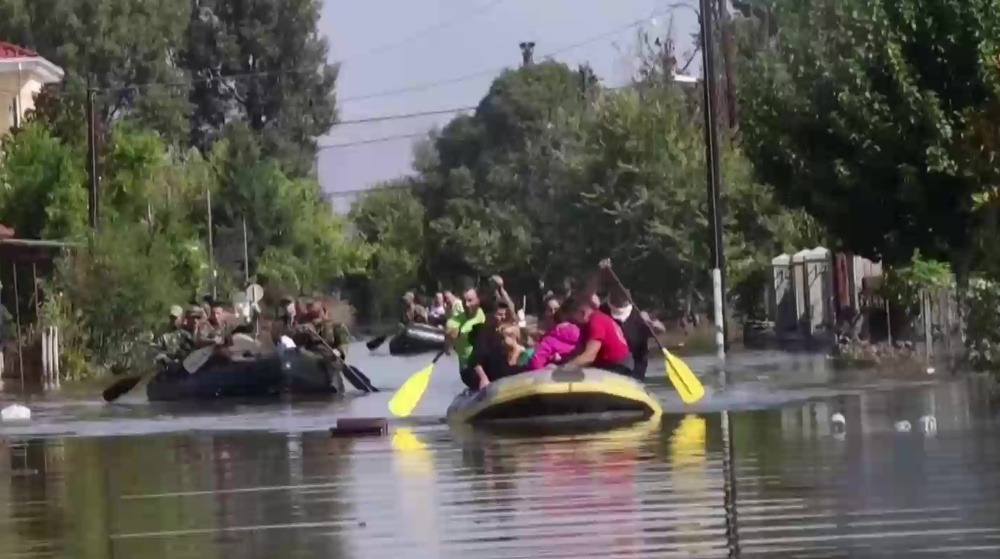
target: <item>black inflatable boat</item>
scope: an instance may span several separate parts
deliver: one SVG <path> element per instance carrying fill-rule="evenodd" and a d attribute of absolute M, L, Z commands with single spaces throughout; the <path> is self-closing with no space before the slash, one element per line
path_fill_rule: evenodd
<path fill-rule="evenodd" d="M 412 355 L 424 353 L 441 351 L 444 347 L 445 339 L 444 328 L 421 324 L 411 324 L 402 328 L 400 332 L 389 341 L 389 350 L 391 355 Z"/>
<path fill-rule="evenodd" d="M 281 355 L 273 354 L 246 359 L 229 359 L 219 356 L 214 356 L 193 374 L 189 374 L 178 364 L 156 374 L 146 387 L 147 398 L 151 401 L 175 401 L 238 398 L 276 397 L 283 393 L 306 395 L 329 395 L 343 393 L 343 380 L 340 374 L 332 375 L 312 353 L 300 351 L 285 351 Z"/>

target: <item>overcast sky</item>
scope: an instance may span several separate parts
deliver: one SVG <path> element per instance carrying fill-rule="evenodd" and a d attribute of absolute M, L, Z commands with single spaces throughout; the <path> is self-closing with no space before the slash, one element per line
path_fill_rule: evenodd
<path fill-rule="evenodd" d="M 673 36 L 677 44 L 678 59 L 692 50 L 692 34 L 697 31 L 696 0 L 682 2 L 692 7 L 675 7 L 678 2 L 666 0 L 325 0 L 320 29 L 329 42 L 331 60 L 343 62 L 337 88 L 341 121 L 405 113 L 441 110 L 476 105 L 501 68 L 520 64 L 519 42 L 534 41 L 536 62 L 552 51 L 560 51 L 554 58 L 574 66 L 588 61 L 608 86 L 626 82 L 634 70 L 634 57 L 638 19 L 645 30 L 665 35 L 673 17 Z M 320 150 L 317 162 L 322 189 L 334 195 L 335 206 L 343 212 L 354 196 L 338 194 L 369 187 L 373 183 L 411 172 L 413 138 Z M 448 114 L 400 120 L 336 126 L 319 144 L 328 146 L 425 132 L 435 125 L 444 125 L 454 115 Z M 700 74 L 700 64 L 695 63 L 688 73 Z"/>

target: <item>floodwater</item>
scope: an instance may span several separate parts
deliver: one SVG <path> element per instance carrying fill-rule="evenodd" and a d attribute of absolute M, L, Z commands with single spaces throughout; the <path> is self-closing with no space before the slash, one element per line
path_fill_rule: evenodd
<path fill-rule="evenodd" d="M 140 387 L 114 404 L 56 397 L 28 401 L 35 415 L 29 424 L 0 424 L 0 557 L 105 558 L 367 558 L 750 557 L 1000 557 L 1000 446 L 983 379 L 924 373 L 888 379 L 873 373 L 833 373 L 822 358 L 762 353 L 731 357 L 724 382 L 705 359 L 688 360 L 710 388 L 704 401 L 685 409 L 653 364 L 651 380 L 668 413 L 661 423 L 566 435 L 502 435 L 452 429 L 439 421 L 460 384 L 453 364 L 439 365 L 414 418 L 393 423 L 388 437 L 332 438 L 327 430 L 341 417 L 383 417 L 391 390 L 429 360 L 428 356 L 403 359 L 366 355 L 359 345 L 355 362 L 386 392 L 337 402 L 163 406 L 147 404 Z M 18 399 L 8 391 L 0 404 Z"/>

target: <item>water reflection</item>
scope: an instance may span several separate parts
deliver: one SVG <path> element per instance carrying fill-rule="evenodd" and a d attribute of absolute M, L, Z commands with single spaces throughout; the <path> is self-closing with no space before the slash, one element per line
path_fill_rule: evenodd
<path fill-rule="evenodd" d="M 904 556 L 918 554 L 996 557 L 1000 551 L 1000 507 L 992 502 L 1000 483 L 1000 442 L 979 386 L 960 382 L 834 396 L 774 409 L 731 413 L 732 461 L 727 464 L 722 414 L 666 415 L 661 421 L 597 431 L 516 433 L 467 431 L 427 425 L 396 427 L 389 438 L 333 439 L 325 432 L 191 433 L 134 437 L 0 439 L 0 556 L 73 558 L 374 557 L 727 557 L 731 549 L 741 557 Z M 726 493 L 729 466 L 738 491 Z M 908 433 L 894 428 L 901 420 L 911 423 Z"/>

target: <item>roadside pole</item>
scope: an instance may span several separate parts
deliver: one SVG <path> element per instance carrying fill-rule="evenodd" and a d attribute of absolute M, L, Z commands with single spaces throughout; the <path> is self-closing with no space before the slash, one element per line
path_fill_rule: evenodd
<path fill-rule="evenodd" d="M 721 224 L 723 209 L 720 203 L 720 193 L 722 186 L 722 179 L 719 166 L 718 131 L 715 103 L 716 99 L 716 76 L 714 70 L 714 60 L 712 22 L 713 7 L 710 0 L 700 0 L 700 16 L 703 62 L 703 106 L 705 122 L 704 126 L 709 214 L 713 234 L 712 253 L 712 268 L 711 273 L 713 289 L 716 354 L 719 360 L 724 360 L 727 342 L 725 316 L 725 266 Z"/>

